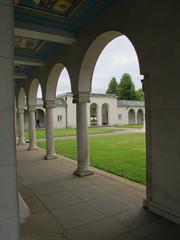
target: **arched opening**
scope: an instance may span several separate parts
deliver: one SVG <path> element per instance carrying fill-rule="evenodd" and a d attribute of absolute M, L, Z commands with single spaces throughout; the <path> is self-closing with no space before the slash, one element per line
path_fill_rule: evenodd
<path fill-rule="evenodd" d="M 75 117 L 75 113 L 74 109 L 75 107 L 73 103 L 72 102 L 71 85 L 70 78 L 68 71 L 66 67 L 64 67 L 62 71 L 59 74 L 59 75 L 56 88 L 56 107 L 54 113 L 54 126 L 56 129 L 61 128 L 75 128 L 76 126 L 76 121 L 75 123 L 76 118 Z M 57 131 L 59 130 L 54 130 Z"/>
<path fill-rule="evenodd" d="M 92 126 L 96 126 L 98 121 L 97 111 L 98 109 L 98 105 L 96 103 L 92 103 L 90 106 L 90 125 Z"/>
<path fill-rule="evenodd" d="M 20 109 L 24 109 L 27 105 L 26 100 L 26 96 L 24 88 L 20 88 L 18 96 L 18 102 L 17 107 Z"/>
<path fill-rule="evenodd" d="M 37 100 L 39 99 L 37 98 L 42 99 L 42 93 L 41 86 L 38 80 L 39 79 L 33 79 L 31 83 L 29 88 L 28 101 L 28 105 L 37 106 L 37 104 L 39 104 Z"/>
<path fill-rule="evenodd" d="M 36 119 L 36 128 L 45 128 L 45 115 L 43 110 L 41 109 L 36 109 L 35 117 Z"/>
<path fill-rule="evenodd" d="M 134 109 L 130 109 L 128 113 L 128 120 L 129 124 L 135 124 L 136 123 L 135 118 L 135 113 Z"/>
<path fill-rule="evenodd" d="M 26 108 L 24 111 L 24 127 L 26 131 L 29 129 L 29 120 L 28 111 Z"/>
<path fill-rule="evenodd" d="M 69 89 L 70 83 L 69 85 L 70 80 L 68 72 L 64 65 L 62 63 L 59 63 L 55 64 L 50 73 L 48 77 L 48 79 L 46 87 L 46 92 L 45 99 L 48 100 L 54 101 L 58 95 L 62 93 L 68 89 Z"/>
<path fill-rule="evenodd" d="M 137 112 L 137 122 L 138 124 L 142 124 L 144 121 L 143 110 L 141 109 L 140 108 Z"/>
<path fill-rule="evenodd" d="M 146 169 L 145 140 L 144 133 L 138 132 L 133 128 L 137 126 L 129 126 L 129 124 L 136 124 L 136 116 L 135 112 L 143 102 L 137 102 L 143 99 L 137 99 L 136 90 L 141 97 L 142 91 L 138 91 L 141 86 L 141 81 L 140 69 L 137 55 L 135 49 L 130 40 L 119 32 L 115 31 L 109 31 L 111 32 L 106 32 L 97 37 L 89 46 L 85 54 L 81 65 L 78 86 L 78 91 L 83 93 L 96 92 L 101 102 L 100 115 L 102 117 L 101 121 L 102 125 L 107 125 L 112 127 L 116 125 L 120 130 L 122 134 L 118 135 L 117 132 L 112 136 L 98 136 L 99 139 L 91 137 L 89 142 L 90 144 L 89 149 L 94 151 L 95 145 L 97 146 L 96 156 L 90 155 L 90 161 L 91 165 L 95 166 L 137 182 L 145 184 L 146 182 Z M 124 74 L 127 73 L 124 78 L 128 77 L 128 90 L 132 91 L 132 94 L 123 94 L 119 95 L 120 84 Z M 117 79 L 117 91 L 106 94 L 108 82 L 114 77 Z M 105 149 L 106 152 L 100 162 L 100 157 L 96 157 L 100 151 L 100 149 Z M 127 131 L 121 131 L 123 127 Z M 138 171 L 134 171 L 137 166 Z M 117 95 L 113 98 L 112 94 Z M 129 154 L 124 155 L 125 151 Z M 108 47 L 111 50 L 108 52 Z M 101 62 L 101 57 L 104 60 Z M 126 56 L 126 50 L 128 53 Z M 116 153 L 114 155 L 110 153 Z M 120 122 L 122 126 L 118 123 Z"/>
<path fill-rule="evenodd" d="M 104 126 L 108 126 L 109 124 L 109 107 L 107 103 L 104 103 L 102 106 L 102 125 Z"/>

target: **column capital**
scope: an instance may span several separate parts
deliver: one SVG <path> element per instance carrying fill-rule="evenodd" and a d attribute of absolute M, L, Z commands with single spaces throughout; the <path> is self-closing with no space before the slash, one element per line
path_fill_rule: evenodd
<path fill-rule="evenodd" d="M 44 100 L 43 103 L 43 107 L 47 109 L 48 108 L 55 108 L 55 101 L 53 100 Z"/>
<path fill-rule="evenodd" d="M 73 95 L 73 103 L 89 103 L 90 101 L 90 96 L 89 92 L 80 92 L 78 93 Z"/>
<path fill-rule="evenodd" d="M 24 112 L 24 108 L 18 108 L 17 111 L 18 114 L 23 114 Z"/>
<path fill-rule="evenodd" d="M 36 110 L 36 106 L 34 105 L 29 105 L 28 107 L 28 111 L 32 111 L 35 112 Z"/>

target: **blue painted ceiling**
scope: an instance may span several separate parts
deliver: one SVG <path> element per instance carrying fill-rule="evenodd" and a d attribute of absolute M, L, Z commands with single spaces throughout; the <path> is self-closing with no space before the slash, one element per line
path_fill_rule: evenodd
<path fill-rule="evenodd" d="M 115 0 L 14 0 L 15 12 L 15 23 L 32 24 L 40 26 L 44 26 L 64 31 L 67 35 L 76 34 L 89 22 L 99 15 L 102 14 L 105 9 L 112 5 Z M 17 36 L 16 35 L 14 40 L 15 48 L 15 55 L 21 57 L 27 57 L 42 59 L 46 59 L 60 44 L 56 43 L 34 39 L 24 38 Z M 19 66 L 19 65 L 15 67 L 16 73 L 27 73 L 31 71 L 32 67 L 23 65 Z"/>

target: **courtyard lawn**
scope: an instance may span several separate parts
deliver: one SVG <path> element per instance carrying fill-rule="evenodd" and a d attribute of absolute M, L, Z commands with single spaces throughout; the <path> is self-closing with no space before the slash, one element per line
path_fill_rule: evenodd
<path fill-rule="evenodd" d="M 135 181 L 139 183 L 145 184 L 145 174 L 146 176 L 145 169 L 146 168 L 145 161 L 145 139 L 144 134 L 129 134 L 127 135 L 100 136 L 98 136 L 89 138 L 90 148 L 90 161 L 91 165 L 98 168 L 126 178 Z M 69 139 L 67 140 L 55 141 L 55 149 L 56 153 L 75 159 L 77 158 L 76 147 L 76 139 Z M 37 142 L 39 147 L 45 148 L 45 142 Z"/>
<path fill-rule="evenodd" d="M 90 134 L 103 133 L 108 133 L 119 130 L 121 130 L 116 127 L 92 127 L 88 129 L 88 133 Z M 76 129 L 72 128 L 73 129 L 55 129 L 54 132 L 54 136 L 57 137 L 68 136 L 72 136 L 76 135 Z M 37 138 L 45 138 L 45 129 L 38 129 L 37 128 L 36 133 Z M 25 131 L 25 138 L 28 139 L 29 137 L 29 131 Z"/>
<path fill-rule="evenodd" d="M 128 125 L 118 125 L 118 128 L 129 128 L 142 129 L 143 128 L 143 124 L 130 124 Z"/>

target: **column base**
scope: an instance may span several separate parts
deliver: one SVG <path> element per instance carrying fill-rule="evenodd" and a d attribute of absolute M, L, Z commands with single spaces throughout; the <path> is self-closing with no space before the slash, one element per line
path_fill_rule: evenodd
<path fill-rule="evenodd" d="M 92 175 L 95 173 L 91 170 L 83 171 L 79 170 L 75 170 L 74 172 L 74 176 L 75 175 L 79 177 L 82 177 Z"/>
<path fill-rule="evenodd" d="M 59 158 L 57 156 L 57 155 L 47 155 L 43 158 L 46 160 L 50 160 Z"/>
<path fill-rule="evenodd" d="M 23 142 L 18 142 L 17 145 L 25 145 L 27 143 Z"/>
<path fill-rule="evenodd" d="M 34 151 L 39 150 L 35 147 L 30 147 L 29 146 L 28 151 Z"/>
<path fill-rule="evenodd" d="M 149 209 L 149 201 L 148 200 L 144 198 L 143 201 L 143 208 L 148 209 Z"/>

